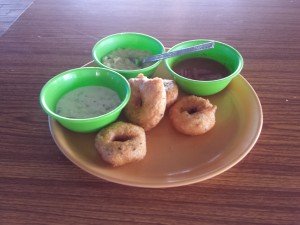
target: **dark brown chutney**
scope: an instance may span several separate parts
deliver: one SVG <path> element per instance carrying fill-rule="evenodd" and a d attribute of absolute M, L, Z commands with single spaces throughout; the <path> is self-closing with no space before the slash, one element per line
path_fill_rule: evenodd
<path fill-rule="evenodd" d="M 175 64 L 172 69 L 178 74 L 185 77 L 190 79 L 197 80 L 205 81 L 221 79 L 231 74 L 230 73 L 230 72 L 225 66 L 218 62 L 210 59 L 204 58 L 190 58 L 181 61 Z"/>

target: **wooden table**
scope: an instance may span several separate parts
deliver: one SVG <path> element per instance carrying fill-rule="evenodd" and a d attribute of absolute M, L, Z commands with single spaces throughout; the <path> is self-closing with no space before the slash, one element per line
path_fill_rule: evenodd
<path fill-rule="evenodd" d="M 0 124 L 0 224 L 205 224 L 300 224 L 300 41 L 300 2 L 296 0 L 286 1 L 178 1 L 106 1 L 36 0 L 18 20 L 0 39 L 0 107 L 1 111 Z M 261 136 L 250 154 L 240 163 L 228 171 L 212 179 L 192 185 L 182 187 L 165 189 L 148 189 L 128 187 L 101 180 L 81 170 L 64 157 L 52 139 L 48 128 L 47 117 L 42 111 L 39 104 L 39 93 L 43 84 L 54 75 L 65 70 L 80 66 L 91 59 L 91 49 L 97 40 L 107 35 L 124 31 L 135 31 L 149 34 L 161 40 L 166 47 L 185 40 L 204 38 L 219 40 L 235 46 L 243 55 L 245 63 L 242 73 L 253 86 L 261 100 L 264 114 L 264 124 Z"/>

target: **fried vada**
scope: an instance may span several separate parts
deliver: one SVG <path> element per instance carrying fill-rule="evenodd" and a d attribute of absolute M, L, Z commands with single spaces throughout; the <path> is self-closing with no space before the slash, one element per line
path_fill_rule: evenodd
<path fill-rule="evenodd" d="M 215 124 L 215 114 L 218 106 L 213 105 L 207 100 L 200 97 L 194 96 L 186 96 L 177 101 L 170 109 L 169 114 L 170 119 L 174 128 L 180 132 L 187 135 L 198 135 L 203 134 L 207 132 L 212 129 Z"/>
<path fill-rule="evenodd" d="M 148 131 L 157 125 L 163 117 L 166 107 L 166 93 L 163 82 L 163 79 L 156 77 L 152 79 L 149 79 L 142 74 L 140 74 L 135 78 L 129 79 L 129 83 L 131 88 L 131 95 L 130 99 L 128 103 L 124 109 L 124 113 L 129 121 L 144 128 L 145 131 Z"/>
<path fill-rule="evenodd" d="M 96 135 L 95 142 L 95 146 L 97 150 L 101 156 L 103 160 L 109 163 L 114 167 L 123 165 L 131 162 L 140 160 L 144 158 L 146 154 L 146 138 L 144 129 L 140 127 L 130 123 L 120 122 L 116 122 L 103 129 Z"/>
<path fill-rule="evenodd" d="M 168 108 L 177 100 L 178 94 L 178 87 L 174 80 L 164 79 L 163 78 L 163 83 L 165 88 L 166 94 L 166 108 Z"/>

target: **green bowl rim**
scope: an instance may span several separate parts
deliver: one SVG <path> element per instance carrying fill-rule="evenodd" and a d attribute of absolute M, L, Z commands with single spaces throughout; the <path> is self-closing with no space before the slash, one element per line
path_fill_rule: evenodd
<path fill-rule="evenodd" d="M 160 60 L 153 64 L 147 67 L 139 69 L 131 70 L 125 70 L 115 69 L 111 67 L 105 66 L 107 65 L 102 64 L 101 59 L 99 60 L 95 52 L 96 52 L 96 48 L 99 44 L 101 42 L 105 40 L 114 36 L 127 34 L 131 34 L 143 36 L 148 37 L 154 40 L 160 44 L 162 48 L 162 52 L 160 54 L 165 52 L 165 48 L 163 44 L 156 38 L 152 36 L 146 34 L 135 32 L 120 32 L 122 33 L 117 33 L 109 35 L 99 40 L 94 46 L 92 50 L 92 56 L 95 61 L 103 67 L 108 69 L 113 70 L 120 73 L 124 73 L 137 72 L 139 71 L 141 73 L 150 69 L 157 67 L 161 61 L 162 60 Z"/>
<path fill-rule="evenodd" d="M 99 119 L 99 118 L 108 116 L 118 111 L 123 109 L 128 102 L 131 94 L 131 89 L 129 83 L 126 78 L 117 72 L 115 71 L 104 68 L 96 67 L 82 67 L 78 68 L 74 68 L 63 72 L 56 75 L 45 83 L 40 93 L 40 104 L 44 110 L 47 114 L 54 117 L 54 118 L 67 120 L 72 121 L 85 121 Z M 47 85 L 48 85 L 55 80 L 71 72 L 78 71 L 80 70 L 102 70 L 111 72 L 115 74 L 125 81 L 126 85 L 126 95 L 124 99 L 116 108 L 109 112 L 102 115 L 96 117 L 82 118 L 70 118 L 62 116 L 61 116 L 50 110 L 45 101 L 43 97 L 45 95 L 44 93 Z M 89 86 L 91 85 L 86 85 Z"/>
<path fill-rule="evenodd" d="M 239 63 L 237 69 L 229 75 L 223 78 L 219 79 L 212 80 L 206 81 L 196 80 L 187 78 L 177 73 L 171 68 L 167 62 L 167 58 L 164 62 L 167 68 L 173 75 L 177 76 L 182 79 L 195 82 L 202 83 L 209 83 L 213 82 L 220 81 L 232 78 L 238 75 L 242 69 L 244 64 L 244 61 L 242 55 L 233 47 L 225 43 L 218 41 L 207 39 L 193 39 L 195 40 L 190 40 L 182 42 L 179 43 L 170 48 L 168 51 L 169 52 L 171 51 L 178 46 L 187 43 L 197 41 L 212 41 L 228 47 L 232 49 L 239 57 Z"/>

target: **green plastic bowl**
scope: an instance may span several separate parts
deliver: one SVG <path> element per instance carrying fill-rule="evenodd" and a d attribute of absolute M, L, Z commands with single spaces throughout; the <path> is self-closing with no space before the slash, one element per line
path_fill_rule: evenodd
<path fill-rule="evenodd" d="M 116 72 L 102 68 L 94 67 L 85 67 L 83 68 L 76 68 L 59 74 L 48 81 L 41 90 L 40 97 L 40 103 L 44 111 L 50 116 L 56 120 L 62 125 L 70 130 L 85 133 L 96 131 L 105 126 L 115 121 L 129 100 L 131 92 L 128 81 L 122 76 Z M 111 89 L 117 92 L 118 96 L 120 97 L 121 103 L 117 108 L 103 115 L 91 118 L 82 119 L 66 118 L 55 113 L 58 100 L 67 93 L 77 88 L 85 86 L 103 86 Z"/>
<path fill-rule="evenodd" d="M 230 46 L 221 42 L 215 41 L 215 45 L 213 49 L 188 54 L 176 57 L 170 58 L 165 60 L 165 64 L 168 70 L 173 77 L 175 81 L 182 89 L 188 93 L 200 96 L 206 96 L 215 94 L 219 92 L 225 88 L 229 84 L 231 80 L 239 74 L 243 67 L 243 59 L 241 55 L 237 50 Z M 203 81 L 195 80 L 184 77 L 177 73 L 172 69 L 174 65 L 183 60 L 190 58 L 198 58 L 196 57 L 206 58 L 214 60 L 224 65 L 230 72 L 225 78 L 215 80 L 207 81 Z M 183 42 L 176 45 L 169 50 L 170 51 L 178 50 L 207 42 L 212 40 L 201 39 L 196 40 L 192 40 Z"/>
<path fill-rule="evenodd" d="M 139 73 L 143 73 L 144 75 L 149 77 L 153 74 L 160 63 L 160 61 L 155 63 L 150 66 L 140 69 L 136 70 L 121 70 L 113 68 L 108 67 L 102 64 L 102 58 L 107 55 L 111 52 L 120 48 L 125 48 L 139 50 L 148 51 L 153 55 L 163 53 L 165 50 L 163 45 L 160 41 L 155 38 L 145 34 L 130 32 L 123 33 L 119 33 L 108 36 L 102 39 L 96 43 L 92 51 L 92 54 L 95 61 L 101 67 L 110 69 L 115 71 L 121 74 L 128 79 L 136 77 Z"/>

